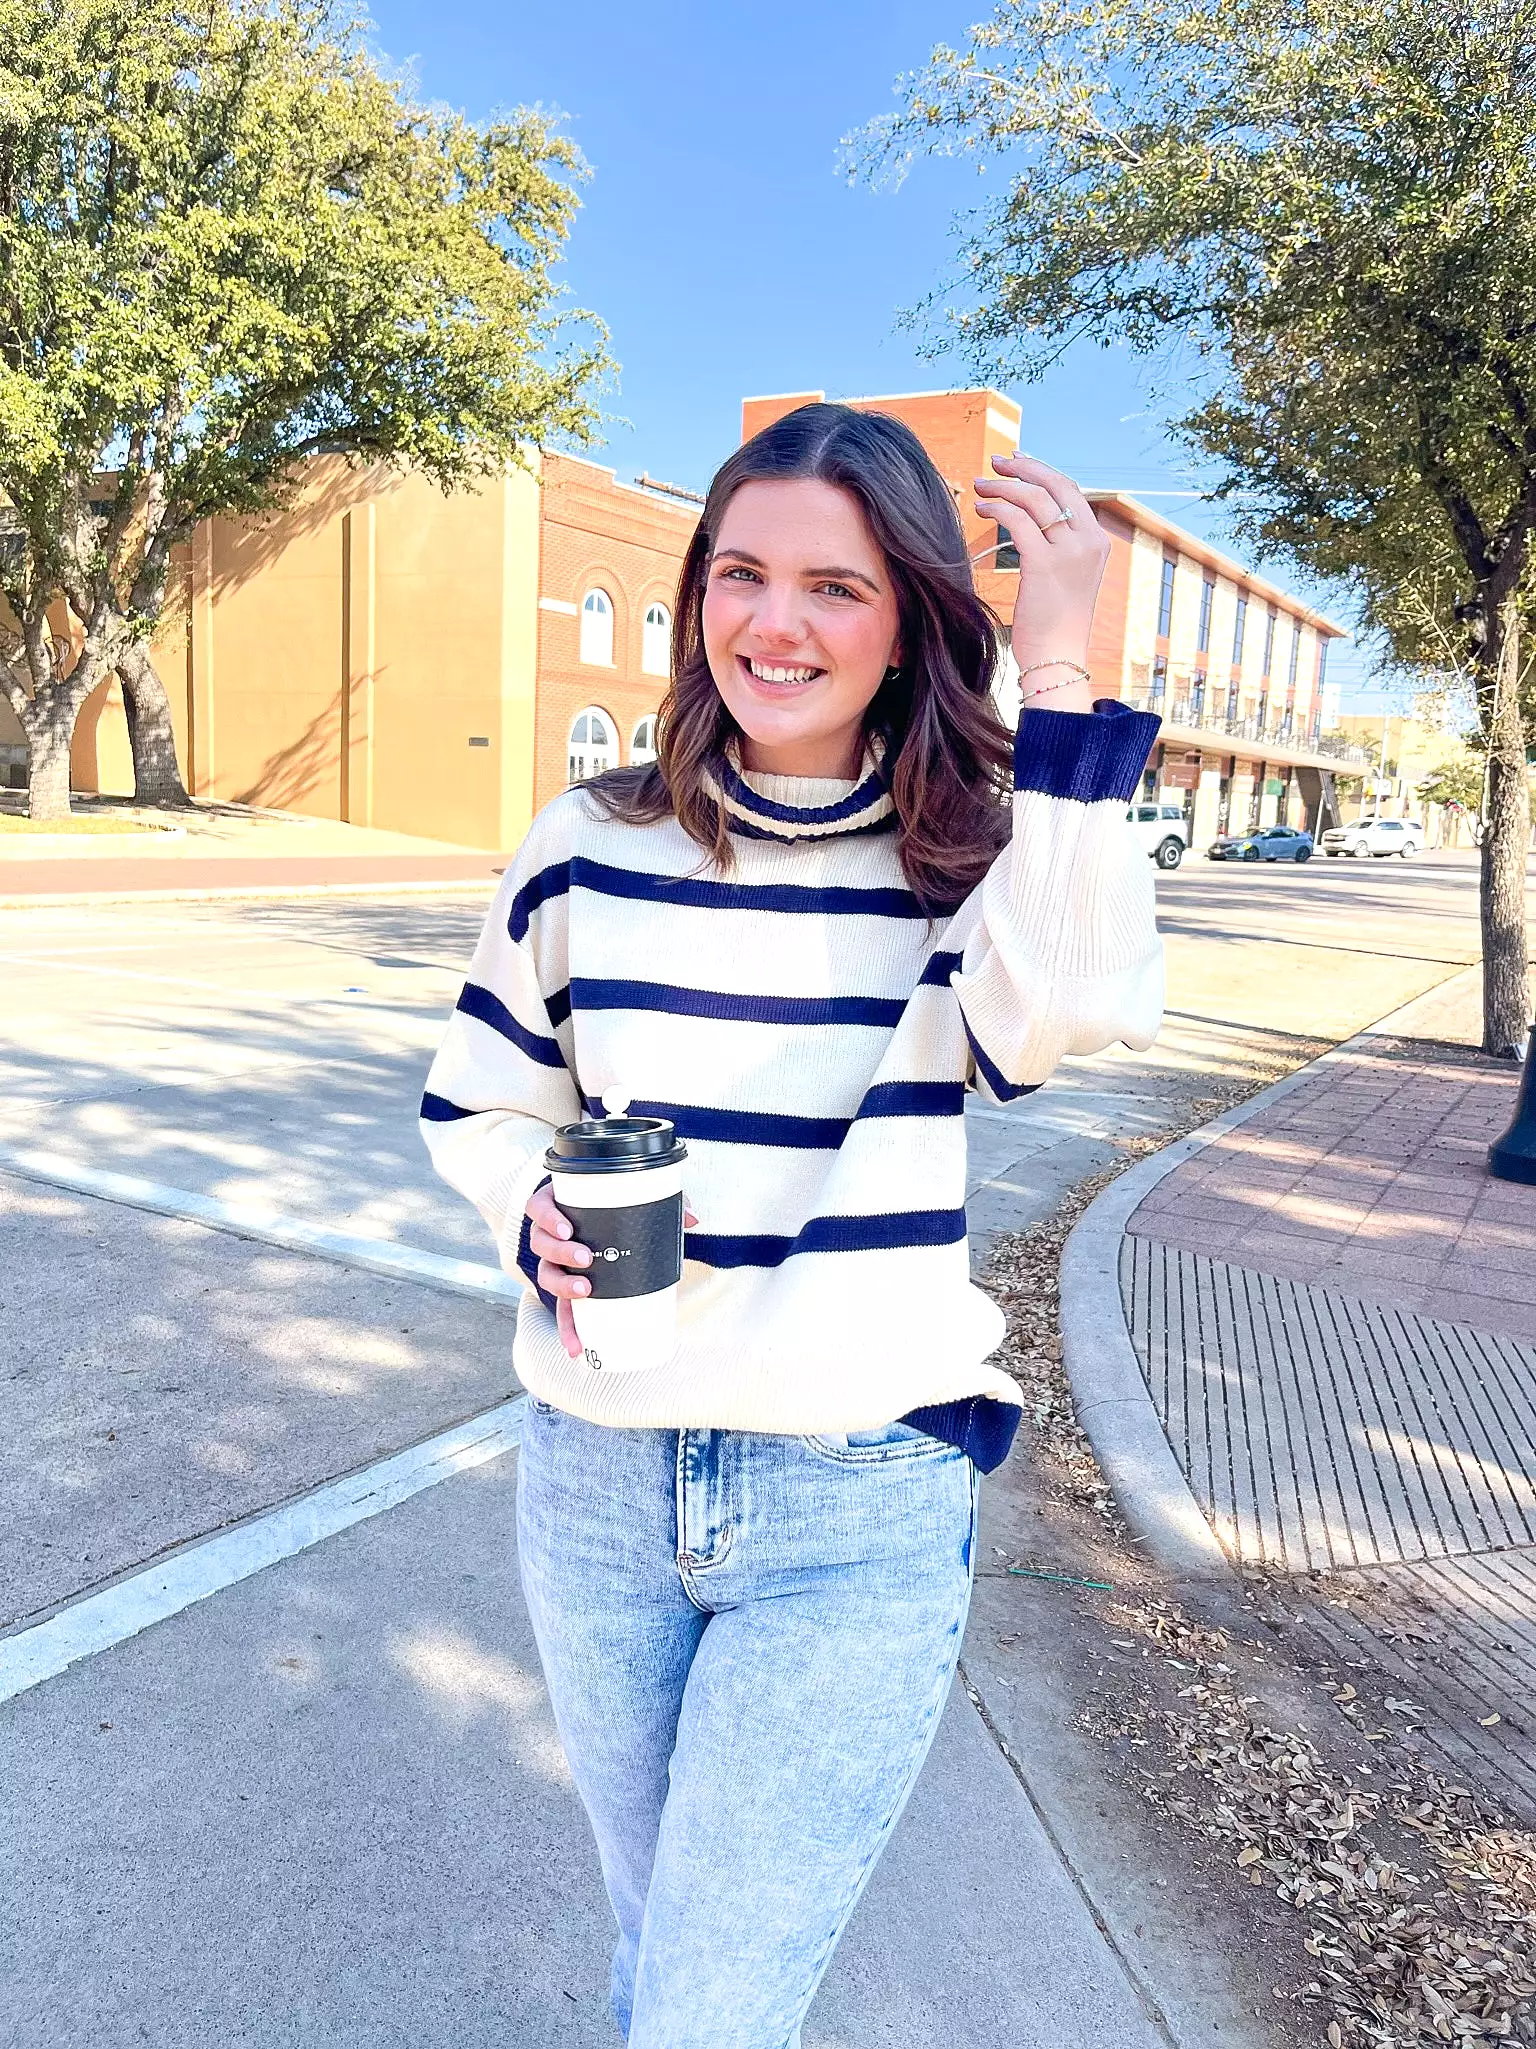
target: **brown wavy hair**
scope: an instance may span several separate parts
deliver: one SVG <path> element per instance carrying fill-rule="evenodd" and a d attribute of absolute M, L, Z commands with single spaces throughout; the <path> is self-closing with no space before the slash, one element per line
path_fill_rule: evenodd
<path fill-rule="evenodd" d="M 882 771 L 894 803 L 899 858 L 908 884 L 930 915 L 954 909 L 982 877 L 1007 837 L 1012 740 L 990 692 L 1002 645 L 1000 624 L 975 590 L 960 520 L 949 490 L 914 432 L 890 415 L 819 402 L 802 406 L 762 430 L 727 459 L 714 478 L 682 568 L 674 611 L 671 684 L 658 714 L 656 762 L 600 774 L 583 786 L 612 817 L 641 825 L 672 815 L 725 872 L 734 864 L 728 819 L 706 788 L 737 728 L 714 682 L 703 644 L 702 605 L 715 537 L 732 494 L 750 480 L 807 478 L 838 486 L 856 499 L 889 569 L 898 600 L 902 662 L 880 686 L 866 711 L 865 734 L 884 740 Z"/>

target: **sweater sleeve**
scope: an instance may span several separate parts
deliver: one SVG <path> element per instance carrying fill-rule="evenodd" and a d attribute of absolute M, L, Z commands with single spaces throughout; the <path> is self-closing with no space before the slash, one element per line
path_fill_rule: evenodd
<path fill-rule="evenodd" d="M 1139 1050 L 1153 1043 L 1164 1002 L 1162 946 L 1156 929 L 1152 866 L 1124 815 L 1161 722 L 1112 700 L 1099 700 L 1090 714 L 1026 708 L 1016 736 L 1012 836 L 980 886 L 980 914 L 965 941 L 955 987 L 970 1043 L 976 1086 L 990 1101 L 1007 1102 L 1042 1084 L 1065 1054 L 1092 1054 L 1120 1040 Z"/>
<path fill-rule="evenodd" d="M 479 1209 L 494 1236 L 502 1268 L 533 1280 L 523 1210 L 530 1194 L 545 1177 L 544 1155 L 556 1126 L 583 1116 L 578 1090 L 557 1026 L 569 1017 L 566 939 L 568 863 L 554 847 L 548 811 L 536 823 L 503 880 L 478 941 L 466 980 L 427 1078 L 421 1110 L 421 1130 L 436 1170 Z"/>

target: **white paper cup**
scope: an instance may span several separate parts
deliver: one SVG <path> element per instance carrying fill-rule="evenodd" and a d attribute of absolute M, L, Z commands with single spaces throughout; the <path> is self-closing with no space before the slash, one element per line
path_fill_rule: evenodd
<path fill-rule="evenodd" d="M 641 1371 L 665 1365 L 675 1352 L 677 1296 L 682 1264 L 682 1167 L 687 1151 L 667 1119 L 612 1117 L 562 1127 L 545 1158 L 556 1204 L 572 1223 L 574 1238 L 593 1252 L 591 1265 L 581 1270 L 592 1285 L 590 1295 L 572 1300 L 573 1317 L 588 1369 L 606 1373 Z"/>

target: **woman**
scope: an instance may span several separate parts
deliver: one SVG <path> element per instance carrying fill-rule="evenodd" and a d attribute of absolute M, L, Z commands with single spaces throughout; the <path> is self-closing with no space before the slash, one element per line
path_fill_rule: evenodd
<path fill-rule="evenodd" d="M 1023 455 L 976 482 L 976 511 L 1005 519 L 1022 563 L 1012 635 L 1024 703 L 1016 744 L 994 709 L 1000 633 L 976 594 L 951 493 L 908 428 L 891 418 L 818 403 L 789 414 L 734 453 L 715 478 L 682 572 L 658 762 L 573 788 L 542 810 L 504 881 L 428 1084 L 423 1127 L 439 1170 L 485 1214 L 505 1263 L 533 1283 L 518 1320 L 514 1359 L 529 1396 L 519 1469 L 519 1545 L 526 1595 L 566 1753 L 593 1827 L 618 1928 L 611 2001 L 631 2049 L 792 2049 L 818 1980 L 921 1766 L 957 1661 L 973 1569 L 977 1473 L 1001 1462 L 1019 1415 L 1016 1385 L 987 1361 L 1003 1318 L 967 1278 L 964 1090 L 1004 1103 L 1042 1084 L 1062 1054 L 1152 1042 L 1162 998 L 1149 866 L 1123 823 L 1158 721 L 1093 695 L 1085 653 L 1108 543 L 1074 483 Z M 542 1160 L 555 1126 L 601 1111 L 605 1091 L 675 1123 L 690 1152 L 679 1348 L 665 1369 L 594 1375 L 571 1322 L 589 1257 L 552 1201 Z"/>

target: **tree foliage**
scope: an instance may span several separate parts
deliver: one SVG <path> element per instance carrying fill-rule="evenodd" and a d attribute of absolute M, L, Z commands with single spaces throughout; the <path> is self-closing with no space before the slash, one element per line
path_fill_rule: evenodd
<path fill-rule="evenodd" d="M 1362 624 L 1379 632 L 1394 661 L 1422 673 L 1466 665 L 1490 759 L 1490 830 L 1484 856 L 1485 1043 L 1499 1049 L 1520 1039 L 1528 1004 L 1522 896 L 1529 817 L 1521 710 L 1532 694 L 1520 627 L 1536 610 L 1531 541 L 1536 528 L 1536 0 L 1006 0 L 962 49 L 938 49 L 925 73 L 903 82 L 901 110 L 864 132 L 860 159 L 875 176 L 899 171 L 917 150 L 969 150 L 999 162 L 1007 191 L 972 218 L 938 337 L 985 370 L 1040 374 L 1073 340 L 1122 341 L 1191 372 L 1195 399 L 1174 426 L 1203 461 L 1241 536 L 1352 592 Z"/>
<path fill-rule="evenodd" d="M 590 439 L 605 354 L 600 327 L 566 308 L 554 275 L 574 212 L 578 153 L 538 112 L 520 111 L 485 127 L 420 102 L 370 57 L 358 19 L 326 0 L 0 0 L 0 488 L 9 504 L 0 575 L 13 626 L 0 636 L 0 681 L 32 744 L 34 799 L 57 810 L 59 763 L 81 703 L 114 667 L 154 697 L 144 643 L 163 603 L 172 550 L 202 518 L 280 503 L 303 456 L 321 450 L 421 470 L 449 489 L 515 460 L 519 443 Z"/>

